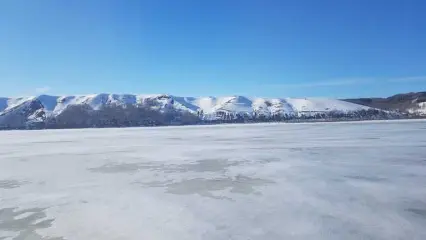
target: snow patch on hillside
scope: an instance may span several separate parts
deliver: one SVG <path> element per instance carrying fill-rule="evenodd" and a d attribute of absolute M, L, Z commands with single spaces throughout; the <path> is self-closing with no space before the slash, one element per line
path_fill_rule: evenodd
<path fill-rule="evenodd" d="M 418 104 L 418 107 L 409 109 L 409 113 L 414 114 L 418 114 L 424 116 L 426 115 L 426 102 L 423 102 Z"/>
<path fill-rule="evenodd" d="M 286 101 L 292 106 L 295 111 L 300 112 L 321 112 L 338 111 L 342 111 L 346 112 L 351 111 L 358 111 L 364 109 L 366 110 L 370 108 L 360 105 L 339 100 L 332 99 L 314 98 L 294 99 L 296 98 L 287 98 Z"/>
<path fill-rule="evenodd" d="M 25 103 L 26 102 L 31 100 L 35 97 L 21 97 L 17 98 L 1 98 L 0 101 L 0 110 L 4 112 L 14 108 Z"/>

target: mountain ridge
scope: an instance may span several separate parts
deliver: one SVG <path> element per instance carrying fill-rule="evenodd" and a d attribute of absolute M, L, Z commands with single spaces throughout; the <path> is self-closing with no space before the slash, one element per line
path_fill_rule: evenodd
<path fill-rule="evenodd" d="M 279 121 L 315 119 L 374 119 L 394 117 L 402 114 L 395 114 L 391 109 L 381 110 L 374 106 L 370 106 L 361 100 L 343 100 L 324 98 L 266 98 L 242 96 L 238 95 L 219 97 L 185 97 L 166 94 L 115 94 L 102 93 L 98 94 L 56 96 L 52 95 L 41 95 L 33 97 L 5 98 L 0 98 L 0 128 L 6 129 L 17 128 L 56 128 L 119 126 L 160 125 L 207 123 L 211 122 L 258 121 Z"/>
<path fill-rule="evenodd" d="M 351 102 L 357 104 L 380 109 L 392 111 L 406 112 L 406 113 L 422 115 L 426 115 L 426 92 L 410 92 L 408 93 L 402 93 L 393 95 L 389 97 L 383 98 L 362 98 L 342 99 L 345 101 Z"/>
<path fill-rule="evenodd" d="M 319 112 L 333 110 L 344 111 L 348 111 L 360 109 L 368 109 L 360 105 L 344 102 L 336 99 L 318 98 L 269 98 L 251 97 L 238 95 L 219 97 L 184 97 L 166 94 L 151 94 L 147 95 L 143 94 L 138 95 L 134 94 L 117 94 L 102 93 L 98 94 L 54 96 L 56 95 L 42 95 L 29 97 L 9 98 L 0 98 L 0 113 L 25 102 L 37 99 L 41 102 L 47 111 L 58 112 L 69 105 L 89 104 L 92 108 L 96 110 L 103 105 L 114 104 L 122 105 L 129 104 L 142 104 L 146 101 L 156 101 L 159 103 L 175 105 L 174 107 L 191 112 L 195 112 L 199 109 L 209 113 L 221 110 L 233 112 L 251 112 L 263 107 L 263 105 L 272 106 L 286 105 L 287 107 L 282 111 L 291 112 L 297 112 L 310 111 Z"/>

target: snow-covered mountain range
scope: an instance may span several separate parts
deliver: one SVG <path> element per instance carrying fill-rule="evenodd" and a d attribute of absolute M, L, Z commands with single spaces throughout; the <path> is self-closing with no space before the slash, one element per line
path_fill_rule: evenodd
<path fill-rule="evenodd" d="M 94 94 L 90 95 L 68 96 L 55 96 L 43 95 L 35 97 L 5 98 L 0 98 L 0 113 L 6 113 L 35 101 L 39 101 L 42 105 L 45 112 L 50 114 L 57 115 L 69 106 L 86 104 L 97 110 L 106 105 L 112 105 L 143 104 L 147 102 L 154 102 L 158 109 L 169 107 L 180 110 L 196 113 L 202 110 L 205 114 L 213 114 L 220 111 L 224 111 L 238 113 L 247 113 L 260 112 L 266 115 L 270 115 L 280 113 L 295 114 L 299 113 L 316 112 L 343 111 L 343 112 L 354 111 L 369 108 L 364 106 L 334 99 L 310 98 L 258 98 L 239 96 L 215 97 L 202 97 L 198 98 L 192 97 L 181 97 L 163 94 L 151 95 L 109 94 Z"/>
<path fill-rule="evenodd" d="M 135 106 L 148 108 L 152 111 L 165 112 L 169 110 L 188 113 L 203 119 L 208 119 L 213 120 L 224 116 L 237 115 L 257 116 L 261 115 L 265 117 L 279 116 L 311 116 L 314 114 L 326 114 L 332 112 L 350 113 L 370 109 L 369 107 L 336 99 L 314 98 L 263 98 L 239 96 L 215 97 L 182 97 L 164 94 L 146 95 L 118 94 L 93 94 L 89 95 L 67 96 L 58 96 L 42 95 L 34 97 L 6 98 L 0 98 L 0 125 L 11 127 L 20 127 L 30 122 L 42 122 L 49 118 L 54 118 L 61 115 L 72 106 L 84 106 L 85 108 L 95 112 L 105 107 L 112 106 Z"/>
<path fill-rule="evenodd" d="M 55 115 L 60 113 L 70 105 L 75 105 L 88 104 L 95 110 L 105 105 L 114 104 L 118 105 L 135 104 L 142 104 L 148 101 L 155 101 L 159 106 L 164 107 L 171 104 L 176 109 L 195 113 L 201 109 L 207 114 L 214 113 L 218 111 L 228 111 L 238 113 L 251 113 L 255 111 L 260 111 L 266 114 L 283 113 L 294 114 L 292 113 L 309 112 L 348 111 L 354 111 L 369 108 L 364 106 L 334 99 L 314 98 L 259 98 L 240 96 L 214 97 L 181 97 L 163 94 L 151 95 L 111 94 L 94 94 L 90 95 L 66 96 L 58 96 L 42 95 L 35 97 L 5 98 L 0 98 L 0 114 L 37 100 L 42 104 L 45 111 Z"/>

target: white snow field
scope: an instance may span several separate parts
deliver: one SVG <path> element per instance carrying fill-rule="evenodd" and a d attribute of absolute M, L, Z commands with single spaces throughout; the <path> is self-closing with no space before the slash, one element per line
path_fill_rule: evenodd
<path fill-rule="evenodd" d="M 180 240 L 204 239 L 208 240 L 331 239 L 426 239 L 426 121 L 390 121 L 382 122 L 292 124 L 264 124 L 147 128 L 69 130 L 23 131 L 0 131 L 0 239 L 33 240 L 69 239 L 74 240 Z"/>

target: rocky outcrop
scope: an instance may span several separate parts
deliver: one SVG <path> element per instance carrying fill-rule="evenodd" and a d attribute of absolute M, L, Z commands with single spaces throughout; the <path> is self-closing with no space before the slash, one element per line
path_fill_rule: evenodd
<path fill-rule="evenodd" d="M 38 128 L 43 127 L 46 119 L 46 115 L 43 104 L 39 100 L 34 98 L 24 102 L 20 104 L 9 108 L 0 113 L 0 129 L 13 129 L 34 128 Z"/>

